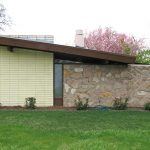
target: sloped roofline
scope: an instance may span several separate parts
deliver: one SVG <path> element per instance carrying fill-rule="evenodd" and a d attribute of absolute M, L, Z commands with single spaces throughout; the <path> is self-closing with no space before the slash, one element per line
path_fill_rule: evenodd
<path fill-rule="evenodd" d="M 29 49 L 46 52 L 53 52 L 56 57 L 57 58 L 61 58 L 73 60 L 81 60 L 85 61 L 90 62 L 91 60 L 97 62 L 102 60 L 107 61 L 120 63 L 131 64 L 131 63 L 134 64 L 136 59 L 135 56 L 131 56 L 122 54 L 118 54 L 107 52 L 81 48 L 55 44 L 46 43 L 33 41 L 18 39 L 2 37 L 0 37 L 0 45 L 3 46 L 7 46 L 13 48 L 22 48 Z"/>

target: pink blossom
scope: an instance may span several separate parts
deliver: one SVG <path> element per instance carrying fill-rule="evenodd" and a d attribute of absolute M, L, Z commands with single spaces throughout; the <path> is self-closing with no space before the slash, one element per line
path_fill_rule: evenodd
<path fill-rule="evenodd" d="M 100 28 L 94 31 L 89 33 L 85 38 L 85 44 L 86 48 L 100 51 L 104 51 L 116 53 L 125 54 L 136 55 L 137 52 L 143 48 L 143 40 L 141 39 L 138 40 L 136 39 L 132 36 L 127 36 L 126 34 L 118 33 L 110 28 L 106 28 L 104 29 Z"/>

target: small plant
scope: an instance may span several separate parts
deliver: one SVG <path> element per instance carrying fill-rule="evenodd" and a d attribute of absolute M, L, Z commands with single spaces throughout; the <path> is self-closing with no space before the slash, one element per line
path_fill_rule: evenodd
<path fill-rule="evenodd" d="M 113 109 L 118 110 L 123 110 L 127 109 L 127 107 L 129 99 L 127 98 L 124 99 L 120 97 L 118 98 L 116 97 L 113 102 Z"/>
<path fill-rule="evenodd" d="M 149 110 L 150 112 L 150 102 L 146 102 L 148 103 L 145 103 L 144 108 L 145 110 Z"/>
<path fill-rule="evenodd" d="M 75 101 L 75 105 L 77 110 L 86 110 L 88 107 L 88 103 L 89 99 L 87 98 L 84 100 L 82 100 L 81 99 L 78 95 L 77 98 Z M 84 101 L 86 102 L 84 103 L 83 101 Z"/>
<path fill-rule="evenodd" d="M 24 100 L 26 100 L 26 108 L 29 109 L 35 109 L 36 108 L 35 104 L 36 102 L 36 98 L 32 97 L 28 97 Z"/>

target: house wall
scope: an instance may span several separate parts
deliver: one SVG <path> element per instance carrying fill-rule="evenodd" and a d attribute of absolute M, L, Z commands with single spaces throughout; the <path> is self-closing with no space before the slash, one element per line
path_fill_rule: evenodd
<path fill-rule="evenodd" d="M 143 103 L 150 101 L 150 66 L 140 65 L 127 65 L 129 66 L 123 65 L 91 65 L 71 64 L 65 64 L 64 67 L 64 106 L 74 106 L 74 101 L 77 97 L 78 96 L 81 98 L 89 98 L 89 105 L 91 106 L 95 106 L 99 104 L 101 104 L 111 106 L 113 101 L 115 97 L 129 97 L 129 107 L 141 107 L 145 104 Z"/>
<path fill-rule="evenodd" d="M 34 97 L 37 99 L 36 104 L 38 106 L 52 106 L 53 104 L 53 54 L 51 53 L 42 52 L 30 50 L 15 48 L 13 52 L 10 52 L 7 47 L 0 46 L 0 102 L 2 106 L 19 106 L 17 105 L 24 106 L 25 104 L 25 98 L 28 97 Z"/>
<path fill-rule="evenodd" d="M 129 65 L 128 68 L 129 75 L 129 79 L 130 79 L 128 84 L 129 86 L 129 90 L 128 88 L 129 94 L 130 102 L 129 104 L 134 107 L 134 106 L 141 107 L 147 102 L 150 102 L 150 65 Z"/>

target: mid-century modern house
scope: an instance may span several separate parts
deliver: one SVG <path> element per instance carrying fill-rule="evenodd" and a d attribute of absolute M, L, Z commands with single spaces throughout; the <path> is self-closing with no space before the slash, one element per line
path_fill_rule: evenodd
<path fill-rule="evenodd" d="M 141 107 L 145 102 L 150 101 L 150 66 L 139 65 L 135 64 L 135 57 L 121 54 L 118 54 L 75 47 L 60 45 L 49 43 L 39 42 L 12 38 L 0 37 L 0 102 L 2 106 L 25 106 L 25 98 L 30 97 L 36 97 L 36 105 L 41 107 L 56 106 L 62 106 L 69 107 L 74 106 L 74 101 L 78 95 L 81 98 L 89 98 L 89 102 L 90 106 L 95 106 L 99 104 L 111 105 L 112 101 L 115 97 L 129 97 L 129 105 L 132 107 Z"/>

